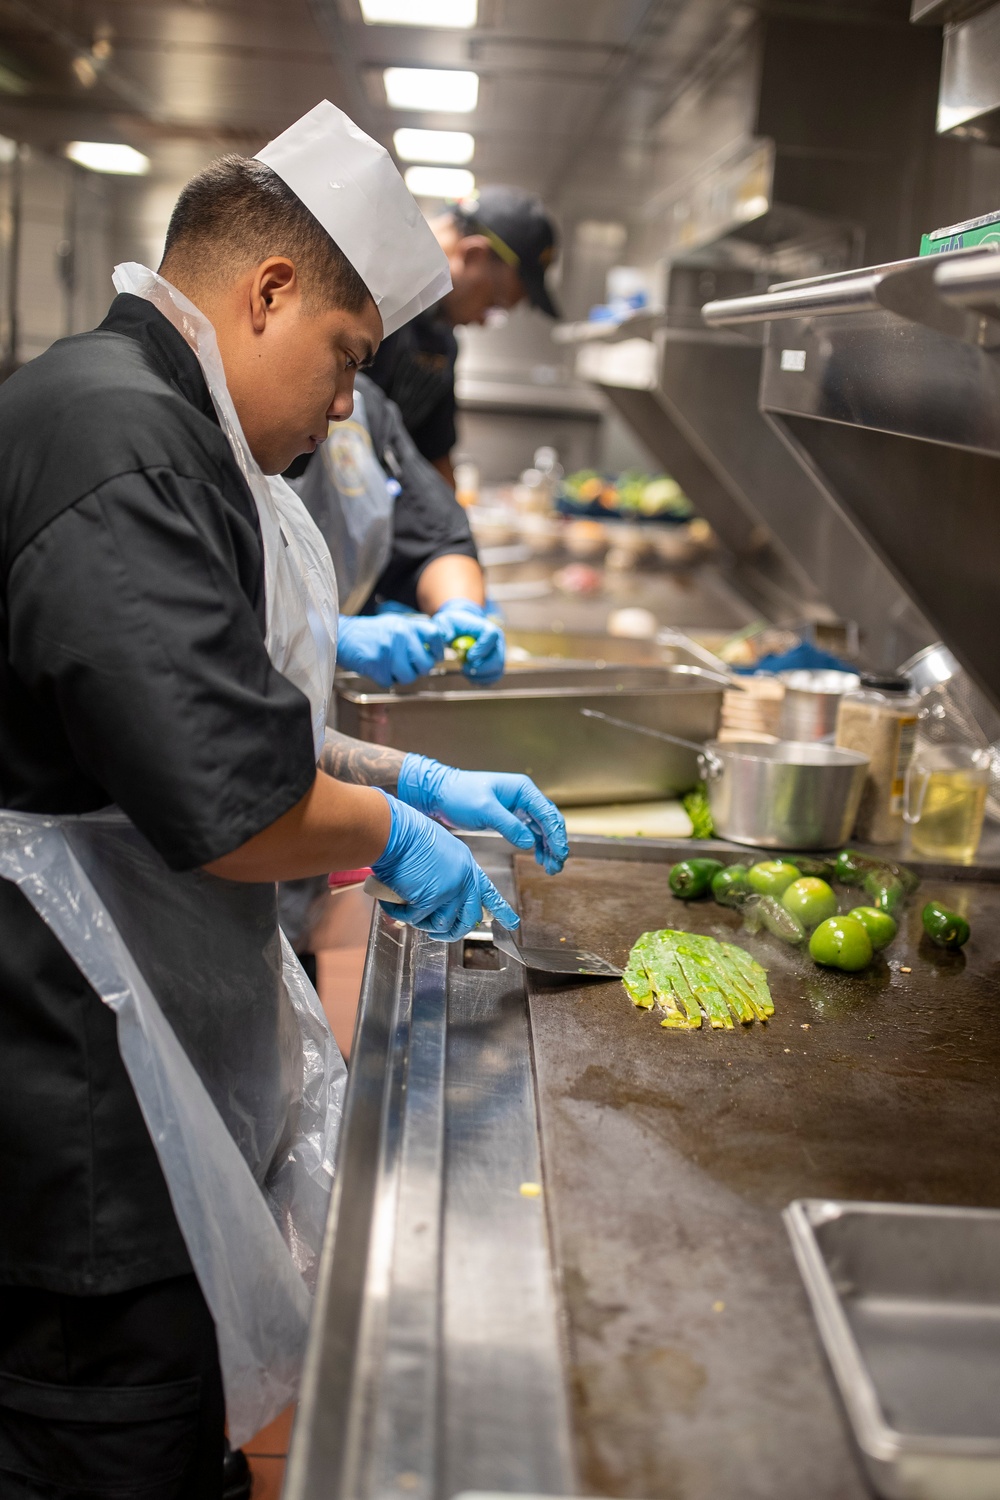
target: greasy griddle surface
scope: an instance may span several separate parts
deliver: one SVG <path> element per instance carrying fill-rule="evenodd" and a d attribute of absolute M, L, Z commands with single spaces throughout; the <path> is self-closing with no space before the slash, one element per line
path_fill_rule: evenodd
<path fill-rule="evenodd" d="M 531 1005 L 549 1209 L 568 1325 L 578 1463 L 587 1493 L 679 1500 L 846 1500 L 868 1493 L 848 1442 L 779 1213 L 791 1199 L 807 1195 L 1000 1207 L 1000 962 L 1000 886 L 927 880 L 910 906 L 886 961 L 858 977 L 829 973 L 771 937 L 742 935 L 738 916 L 709 902 L 682 903 L 668 892 L 668 864 L 576 859 L 554 880 L 520 858 L 518 876 L 526 943 L 567 939 L 621 963 L 640 932 L 668 925 L 739 941 L 766 966 L 777 1013 L 767 1026 L 687 1033 L 663 1030 L 655 1014 L 635 1010 L 616 981 L 564 987 L 533 978 Z M 935 896 L 968 916 L 974 935 L 963 956 L 929 953 L 920 940 L 920 908 Z"/>

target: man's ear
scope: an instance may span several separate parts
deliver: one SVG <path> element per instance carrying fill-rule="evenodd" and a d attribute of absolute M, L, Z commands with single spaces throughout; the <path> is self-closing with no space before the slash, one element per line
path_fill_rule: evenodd
<path fill-rule="evenodd" d="M 463 260 L 463 265 L 476 270 L 481 269 L 485 262 L 493 257 L 495 253 L 488 239 L 481 235 L 469 235 L 460 240 L 456 250 Z"/>
<path fill-rule="evenodd" d="M 250 289 L 250 310 L 254 333 L 264 333 L 268 317 L 277 314 L 300 297 L 300 285 L 294 263 L 285 256 L 273 256 L 260 263 L 253 274 Z"/>

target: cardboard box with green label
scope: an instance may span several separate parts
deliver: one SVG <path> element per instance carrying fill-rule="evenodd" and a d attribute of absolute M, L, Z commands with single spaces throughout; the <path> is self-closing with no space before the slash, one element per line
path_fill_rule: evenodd
<path fill-rule="evenodd" d="M 919 254 L 923 256 L 976 247 L 994 247 L 1000 249 L 1000 208 L 992 213 L 922 235 Z"/>

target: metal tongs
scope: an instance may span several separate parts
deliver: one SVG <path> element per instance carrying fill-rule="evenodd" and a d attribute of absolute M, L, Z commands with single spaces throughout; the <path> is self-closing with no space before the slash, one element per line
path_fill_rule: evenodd
<path fill-rule="evenodd" d="M 493 946 L 526 968 L 558 975 L 610 978 L 621 978 L 623 971 L 606 960 L 586 950 L 575 949 L 569 946 L 547 947 L 518 945 L 511 931 L 483 910 L 484 923 L 488 924 Z M 374 876 L 369 876 L 364 885 L 365 892 L 379 900 L 395 903 L 401 899 Z"/>

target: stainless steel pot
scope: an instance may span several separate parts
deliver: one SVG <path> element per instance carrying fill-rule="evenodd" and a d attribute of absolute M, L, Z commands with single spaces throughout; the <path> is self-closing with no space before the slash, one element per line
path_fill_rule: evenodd
<path fill-rule="evenodd" d="M 711 813 L 719 836 L 736 842 L 789 850 L 830 849 L 844 844 L 850 837 L 856 819 L 869 760 L 864 755 L 827 744 L 780 741 L 774 744 L 708 743 L 704 748 L 705 776 Z"/>
<path fill-rule="evenodd" d="M 869 759 L 861 754 L 825 744 L 782 741 L 773 744 L 745 743 L 721 743 L 713 741 L 700 746 L 687 744 L 699 752 L 699 763 L 717 833 L 724 839 L 766 848 L 793 850 L 832 849 L 848 841 L 857 815 Z M 584 715 L 603 718 L 617 727 L 675 743 L 676 737 L 584 708 Z"/>

